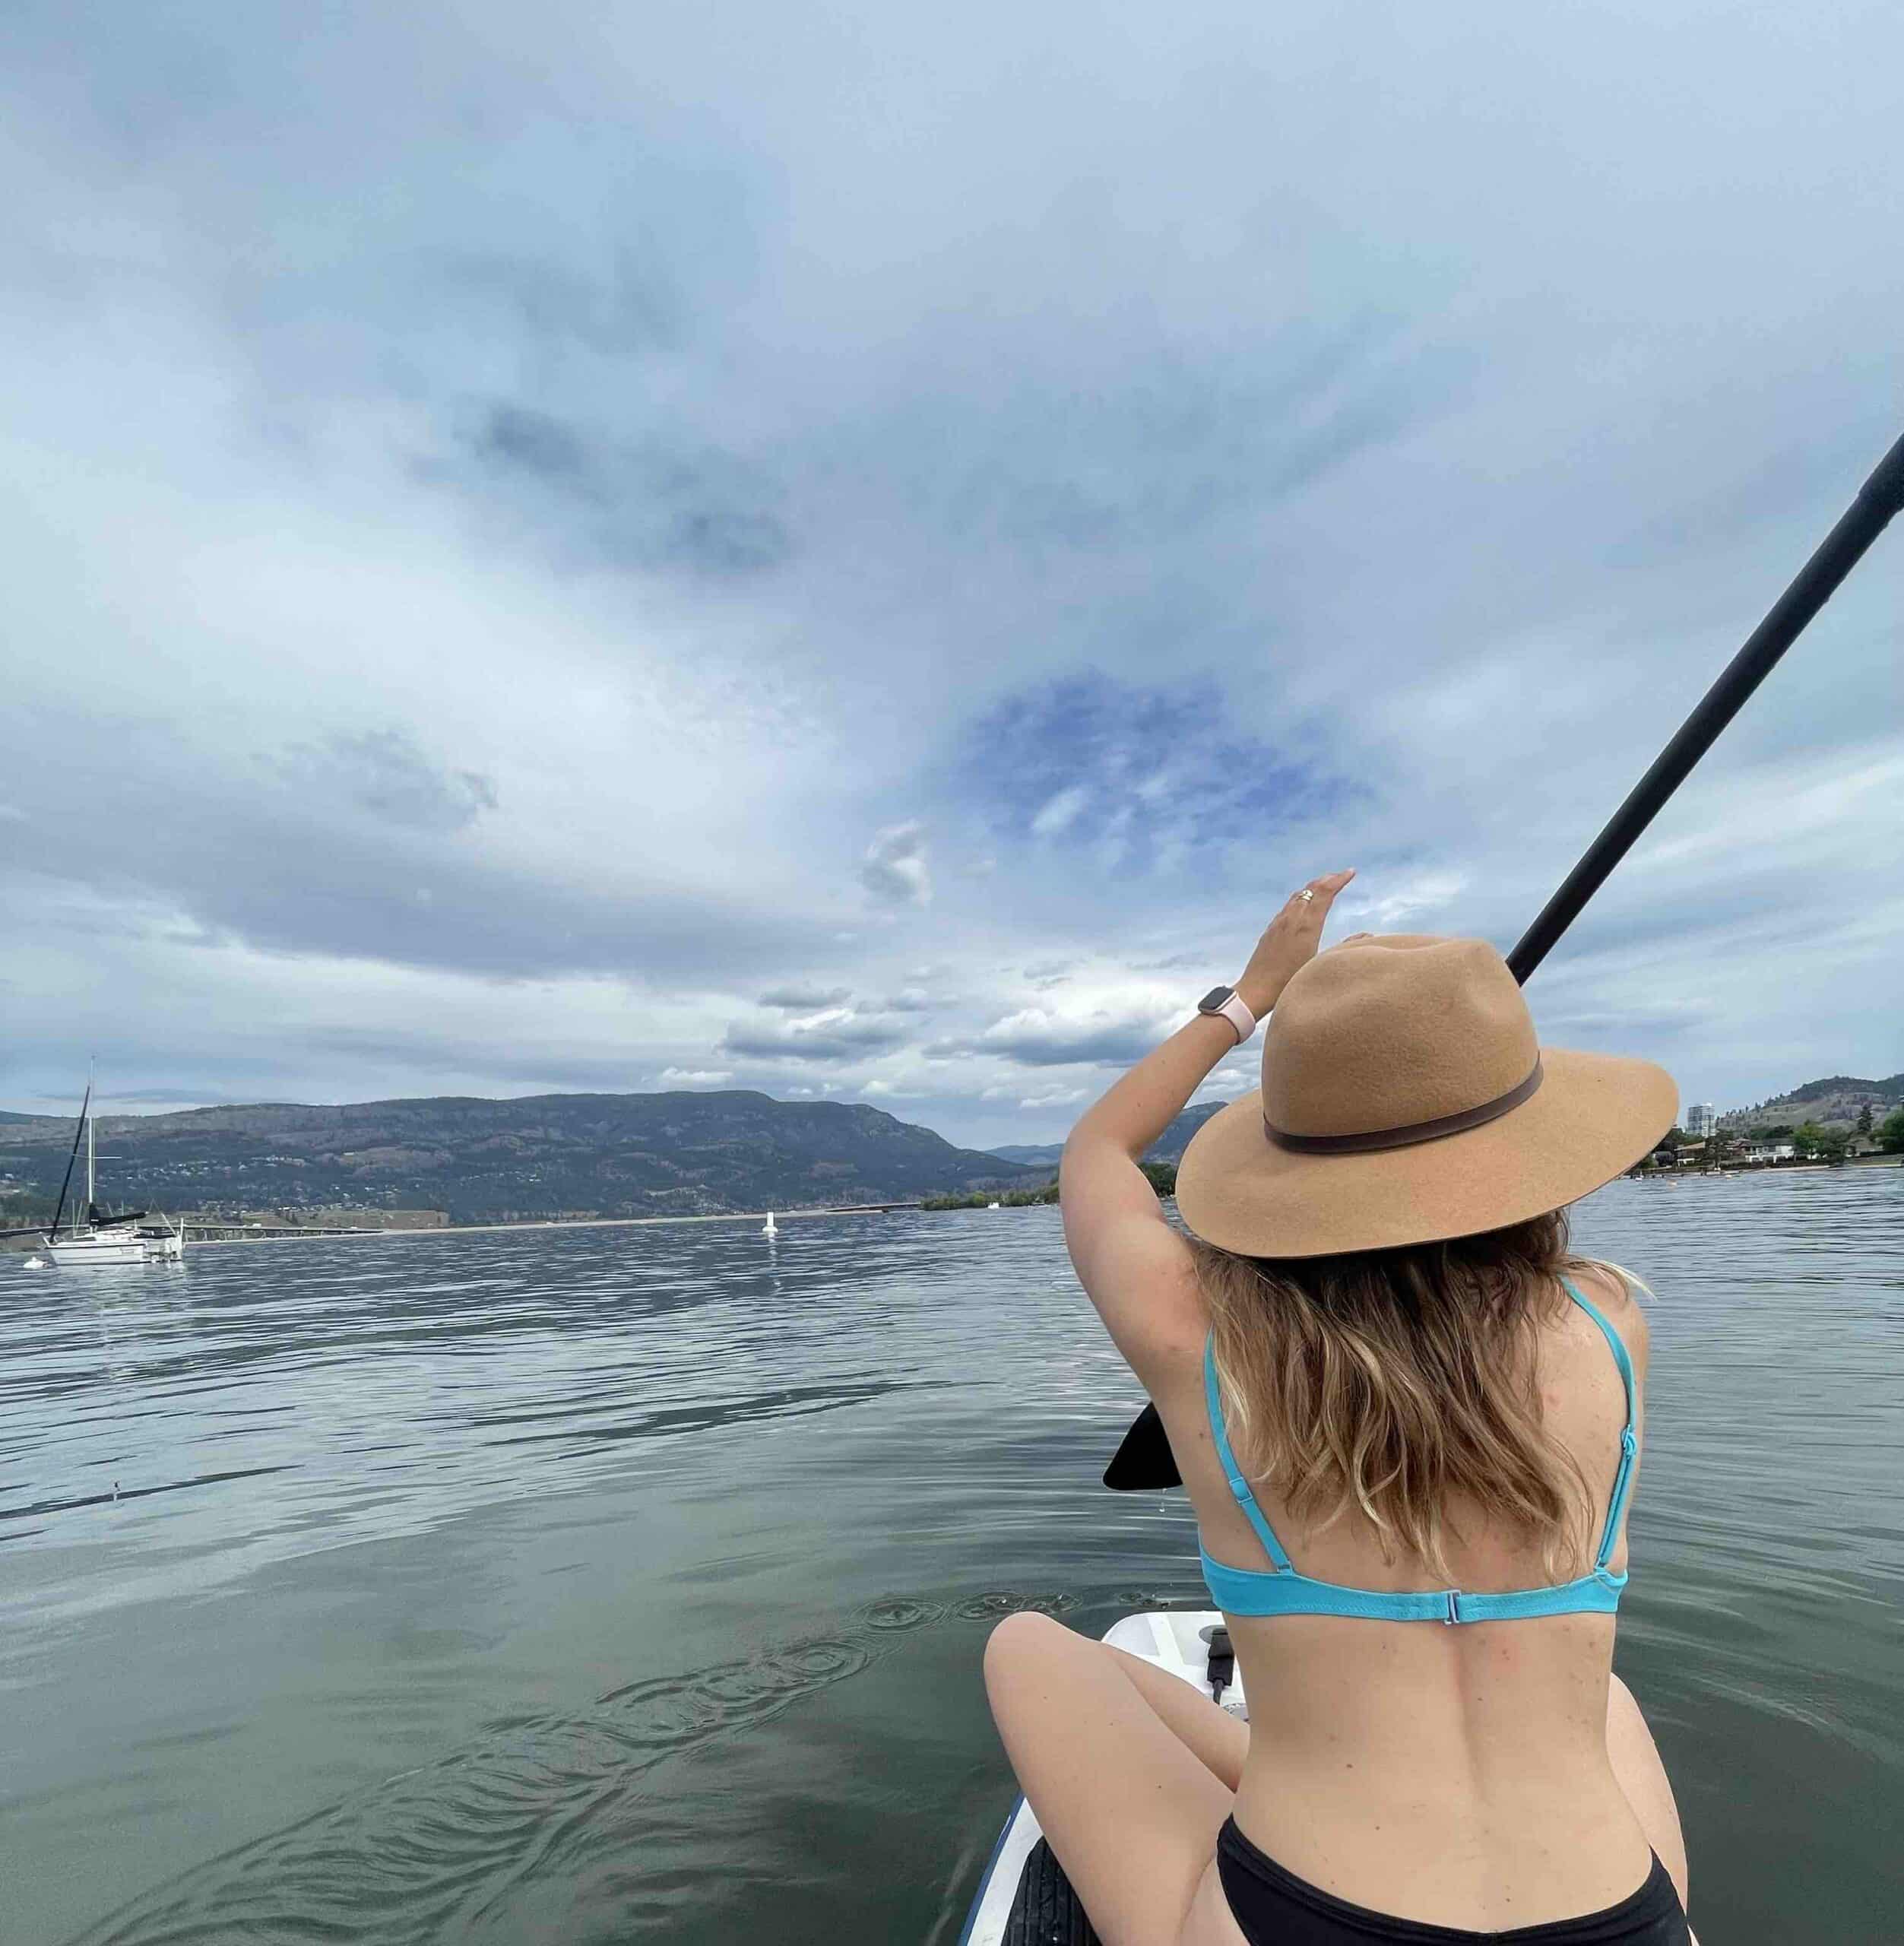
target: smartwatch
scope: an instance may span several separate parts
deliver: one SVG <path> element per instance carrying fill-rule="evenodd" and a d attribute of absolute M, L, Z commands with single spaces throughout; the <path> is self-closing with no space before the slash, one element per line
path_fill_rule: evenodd
<path fill-rule="evenodd" d="M 1217 985 L 1197 1003 L 1197 1012 L 1206 1015 L 1220 1015 L 1228 1021 L 1234 1030 L 1239 1045 L 1252 1037 L 1258 1024 L 1255 1017 L 1231 985 Z"/>

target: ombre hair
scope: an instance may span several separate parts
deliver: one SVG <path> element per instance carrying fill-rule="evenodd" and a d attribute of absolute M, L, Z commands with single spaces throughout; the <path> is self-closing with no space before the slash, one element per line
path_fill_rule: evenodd
<path fill-rule="evenodd" d="M 1190 1239 L 1212 1321 L 1225 1424 L 1246 1474 L 1269 1485 L 1298 1522 L 1326 1526 L 1353 1507 L 1375 1527 L 1386 1558 L 1411 1555 L 1449 1581 L 1449 1504 L 1458 1501 L 1540 1548 L 1550 1577 L 1564 1579 L 1592 1550 L 1598 1512 L 1577 1460 L 1543 1425 L 1538 1369 L 1538 1326 L 1569 1307 L 1560 1279 L 1585 1269 L 1605 1269 L 1635 1288 L 1629 1273 L 1571 1253 L 1566 1212 L 1557 1209 L 1527 1222 L 1475 1235 L 1399 1247 L 1293 1259 L 1246 1257 Z"/>

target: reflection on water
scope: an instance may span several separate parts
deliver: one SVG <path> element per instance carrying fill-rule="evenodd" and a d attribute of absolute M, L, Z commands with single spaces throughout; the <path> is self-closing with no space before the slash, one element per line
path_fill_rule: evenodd
<path fill-rule="evenodd" d="M 1200 1599 L 1182 1497 L 1114 1498 L 1095 1484 L 1136 1396 L 1069 1279 L 1053 1211 L 1033 1209 L 789 1225 L 771 1244 L 748 1225 L 470 1235 L 199 1250 L 183 1269 L 32 1273 L 0 1262 L 0 1681 L 10 1724 L 2 1783 L 11 1939 L 155 1946 L 160 1941 L 951 1940 L 1003 1804 L 1007 1778 L 984 1718 L 976 1659 L 990 1618 L 1031 1604 L 1096 1631 L 1127 1607 Z M 1883 1170 L 1614 1186 L 1579 1212 L 1582 1244 L 1638 1269 L 1658 1290 L 1648 1453 L 1620 1661 L 1655 1722 L 1689 1826 L 1697 1917 L 1707 1937 L 1886 1938 L 1904 1773 L 1896 1641 L 1904 1548 L 1896 1467 L 1904 1434 L 1904 1172 Z"/>

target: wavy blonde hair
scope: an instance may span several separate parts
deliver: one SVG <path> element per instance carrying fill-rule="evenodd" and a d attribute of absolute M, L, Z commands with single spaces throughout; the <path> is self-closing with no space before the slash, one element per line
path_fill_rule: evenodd
<path fill-rule="evenodd" d="M 1192 1238 L 1200 1283 L 1211 1313 L 1224 1415 L 1245 1474 L 1269 1484 L 1298 1522 L 1326 1526 L 1354 1506 L 1374 1526 L 1387 1559 L 1404 1551 L 1452 1582 L 1446 1553 L 1450 1501 L 1459 1498 L 1539 1548 L 1551 1579 L 1565 1578 L 1594 1547 L 1599 1513 L 1576 1459 L 1543 1425 L 1538 1373 L 1538 1326 L 1567 1307 L 1560 1278 L 1586 1269 L 1609 1271 L 1630 1288 L 1644 1288 L 1622 1269 L 1572 1253 L 1565 1212 L 1556 1210 L 1523 1223 L 1475 1236 L 1377 1250 L 1284 1260 L 1237 1256 Z"/>

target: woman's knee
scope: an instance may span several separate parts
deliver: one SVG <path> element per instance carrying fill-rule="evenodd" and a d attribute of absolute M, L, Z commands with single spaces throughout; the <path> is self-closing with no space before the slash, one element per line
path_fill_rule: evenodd
<path fill-rule="evenodd" d="M 988 1691 L 996 1697 L 1001 1686 L 1028 1670 L 1067 1652 L 1079 1640 L 1069 1630 L 1050 1616 L 1027 1610 L 1006 1616 L 993 1628 L 984 1650 L 984 1669 Z"/>

